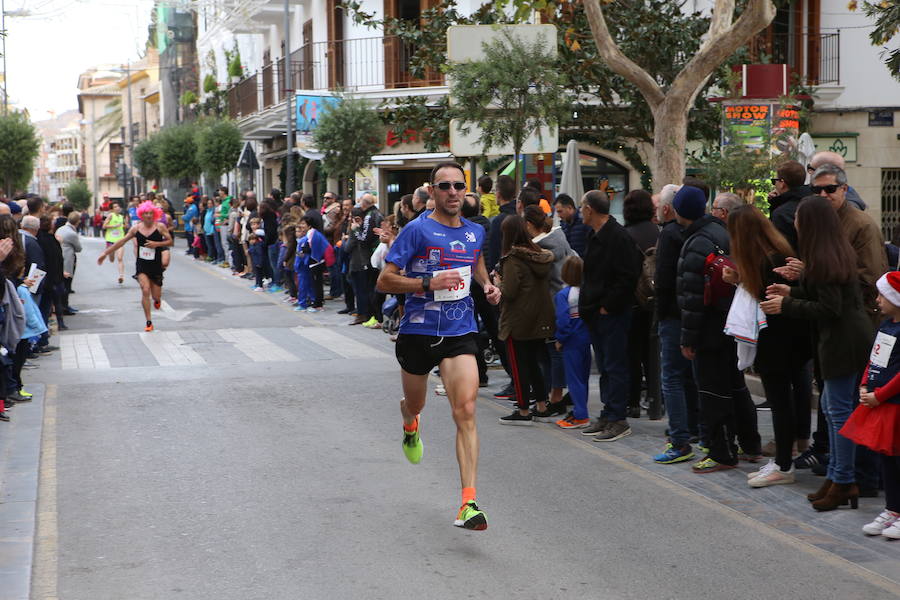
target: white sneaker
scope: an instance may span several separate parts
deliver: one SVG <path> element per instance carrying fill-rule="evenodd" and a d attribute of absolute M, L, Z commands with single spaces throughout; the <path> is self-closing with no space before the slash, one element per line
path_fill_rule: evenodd
<path fill-rule="evenodd" d="M 774 470 L 779 470 L 778 466 L 773 459 L 769 459 L 769 461 L 758 470 L 747 474 L 747 479 L 750 480 L 760 476 L 764 476 L 768 474 Z"/>
<path fill-rule="evenodd" d="M 875 520 L 867 524 L 862 527 L 863 532 L 868 535 L 880 535 L 887 529 L 891 527 L 900 521 L 900 515 L 891 511 L 885 510 L 874 519 Z"/>
<path fill-rule="evenodd" d="M 442 396 L 446 396 L 447 394 L 445 387 L 441 384 L 437 384 L 435 388 L 435 391 L 436 395 Z"/>
<path fill-rule="evenodd" d="M 760 488 L 775 485 L 790 484 L 795 482 L 795 469 L 792 463 L 790 470 L 786 472 L 780 470 L 780 468 L 776 468 L 766 473 L 749 480 L 749 485 L 754 488 Z"/>
<path fill-rule="evenodd" d="M 900 520 L 896 520 L 892 526 L 885 529 L 881 532 L 881 535 L 887 538 L 892 539 L 900 539 Z"/>

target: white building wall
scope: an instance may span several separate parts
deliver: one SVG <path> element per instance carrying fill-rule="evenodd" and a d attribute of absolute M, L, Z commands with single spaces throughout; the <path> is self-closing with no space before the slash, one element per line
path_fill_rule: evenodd
<path fill-rule="evenodd" d="M 880 54 L 882 49 L 872 45 L 868 37 L 874 23 L 860 11 L 849 12 L 845 0 L 823 0 L 821 6 L 821 33 L 840 31 L 840 86 L 832 90 L 822 89 L 826 93 L 830 92 L 836 94 L 832 100 L 824 98 L 817 102 L 817 106 L 830 109 L 888 106 L 900 106 L 900 82 L 892 78 Z M 896 38 L 888 47 L 897 47 L 900 43 L 900 38 Z"/>

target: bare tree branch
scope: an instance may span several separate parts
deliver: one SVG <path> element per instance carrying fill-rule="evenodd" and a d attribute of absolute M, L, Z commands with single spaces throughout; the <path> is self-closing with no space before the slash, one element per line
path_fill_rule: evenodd
<path fill-rule="evenodd" d="M 667 97 L 689 101 L 708 76 L 733 53 L 753 36 L 769 24 L 775 16 L 776 9 L 771 0 L 750 0 L 742 15 L 734 24 L 715 36 L 711 36 L 692 59 L 685 66 L 674 80 Z M 733 6 L 732 0 L 716 0 L 716 10 L 729 3 Z M 714 14 L 713 21 L 717 21 L 719 17 Z"/>
<path fill-rule="evenodd" d="M 735 5 L 735 0 L 716 0 L 711 17 L 708 34 L 702 46 L 706 46 L 713 40 L 726 31 L 732 24 Z"/>
<path fill-rule="evenodd" d="M 623 54 L 609 32 L 600 4 L 599 0 L 584 0 L 585 10 L 599 53 L 612 71 L 624 77 L 636 86 L 653 110 L 665 100 L 665 95 L 660 87 L 652 77 L 643 69 Z M 719 0 L 727 2 L 731 0 Z"/>

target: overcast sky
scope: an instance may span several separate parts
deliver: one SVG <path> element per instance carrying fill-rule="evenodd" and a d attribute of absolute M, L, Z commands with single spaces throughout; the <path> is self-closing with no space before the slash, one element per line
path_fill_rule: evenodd
<path fill-rule="evenodd" d="M 146 42 L 153 4 L 153 0 L 3 0 L 7 16 L 6 65 L 9 97 L 12 102 L 29 110 L 32 120 L 43 120 L 51 117 L 48 111 L 62 112 L 77 108 L 77 80 L 80 73 L 96 64 L 121 63 L 137 60 Z M 30 17 L 10 16 L 20 10 L 30 12 Z"/>

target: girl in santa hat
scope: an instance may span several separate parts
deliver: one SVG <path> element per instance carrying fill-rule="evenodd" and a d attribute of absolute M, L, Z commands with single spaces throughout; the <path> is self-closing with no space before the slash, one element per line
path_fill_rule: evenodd
<path fill-rule="evenodd" d="M 882 314 L 887 317 L 879 329 L 860 388 L 860 403 L 840 431 L 843 436 L 878 453 L 882 465 L 886 504 L 885 510 L 873 521 L 862 527 L 865 534 L 879 535 L 892 539 L 900 539 L 900 345 L 896 342 L 900 334 L 900 272 L 889 272 L 876 281 L 879 292 L 877 302 Z"/>

